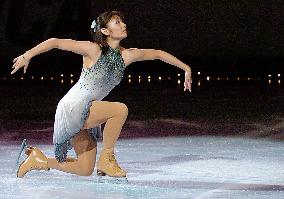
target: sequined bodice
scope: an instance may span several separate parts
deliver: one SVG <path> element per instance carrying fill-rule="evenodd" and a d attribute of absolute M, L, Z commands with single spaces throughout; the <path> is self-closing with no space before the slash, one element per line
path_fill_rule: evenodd
<path fill-rule="evenodd" d="M 101 78 L 101 75 L 105 77 L 106 75 L 110 82 L 108 83 L 119 83 L 123 76 L 124 71 L 125 67 L 119 48 L 113 49 L 109 46 L 109 50 L 106 55 L 101 55 L 98 60 L 92 67 L 88 68 L 83 67 L 82 72 L 80 78 L 81 78 L 85 79 L 90 77 L 93 78 Z"/>
<path fill-rule="evenodd" d="M 95 98 L 96 100 L 100 100 L 106 96 L 115 86 L 119 84 L 124 75 L 125 65 L 122 57 L 120 53 L 120 49 L 118 48 L 114 49 L 108 46 L 108 50 L 106 54 L 101 54 L 99 58 L 95 64 L 89 68 L 83 67 L 80 77 L 78 81 L 71 89 L 67 94 L 88 96 L 87 99 Z"/>

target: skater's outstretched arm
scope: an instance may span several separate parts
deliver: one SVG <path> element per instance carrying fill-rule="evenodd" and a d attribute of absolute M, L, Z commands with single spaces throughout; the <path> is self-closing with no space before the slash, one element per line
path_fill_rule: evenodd
<path fill-rule="evenodd" d="M 184 70 L 185 72 L 185 78 L 184 87 L 184 91 L 188 90 L 191 91 L 191 68 L 186 64 L 181 61 L 172 55 L 164 51 L 160 50 L 150 49 L 145 49 L 131 48 L 127 50 L 128 64 L 138 61 L 151 60 L 153 60 L 158 59 L 169 64 L 176 66 Z"/>
<path fill-rule="evenodd" d="M 99 53 L 100 48 L 98 44 L 88 41 L 78 41 L 70 39 L 65 39 L 51 38 L 39 44 L 33 48 L 27 51 L 23 54 L 17 57 L 13 60 L 14 63 L 12 67 L 13 69 L 14 70 L 10 73 L 12 74 L 22 67 L 24 67 L 24 73 L 26 73 L 27 68 L 32 57 L 33 57 L 39 54 L 50 50 L 54 48 L 60 49 L 63 50 L 71 51 L 75 53 L 80 54 L 83 56 L 90 56 L 88 57 L 94 56 L 95 53 Z"/>

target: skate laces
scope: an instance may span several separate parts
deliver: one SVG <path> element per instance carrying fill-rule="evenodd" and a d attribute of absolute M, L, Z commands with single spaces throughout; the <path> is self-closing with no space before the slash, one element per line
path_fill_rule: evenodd
<path fill-rule="evenodd" d="M 116 167 L 121 170 L 122 170 L 118 164 L 114 154 L 114 152 L 109 152 L 108 155 L 109 161 Z"/>

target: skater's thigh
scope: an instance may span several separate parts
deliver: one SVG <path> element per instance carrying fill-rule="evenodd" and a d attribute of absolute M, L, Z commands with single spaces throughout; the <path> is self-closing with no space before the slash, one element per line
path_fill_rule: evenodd
<path fill-rule="evenodd" d="M 85 122 L 83 126 L 83 129 L 87 129 L 95 127 L 99 125 L 100 124 L 104 123 L 109 119 L 117 115 L 122 114 L 126 114 L 128 113 L 128 109 L 126 105 L 123 103 L 118 102 L 100 101 L 93 101 L 89 111 L 89 115 Z"/>
<path fill-rule="evenodd" d="M 88 131 L 89 130 L 80 130 L 80 132 L 74 136 L 72 140 L 72 144 L 74 148 L 76 154 L 79 159 L 80 155 L 87 152 L 93 156 L 94 155 L 96 155 L 97 142 L 93 139 L 91 135 Z"/>

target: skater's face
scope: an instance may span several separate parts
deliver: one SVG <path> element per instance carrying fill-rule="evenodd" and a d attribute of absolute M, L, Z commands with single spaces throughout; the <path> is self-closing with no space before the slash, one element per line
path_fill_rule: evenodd
<path fill-rule="evenodd" d="M 103 28 L 101 29 L 102 33 L 108 36 L 109 37 L 113 37 L 111 38 L 121 40 L 127 37 L 127 34 L 126 25 L 119 16 L 116 15 L 115 14 L 107 24 L 106 27 L 108 28 Z"/>

